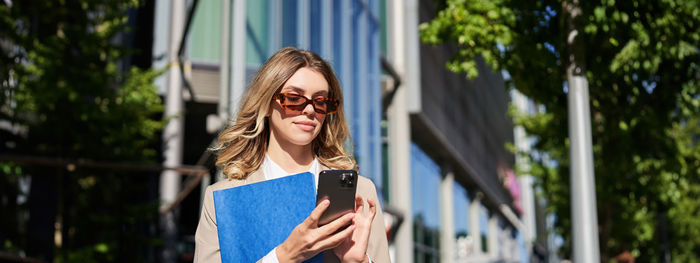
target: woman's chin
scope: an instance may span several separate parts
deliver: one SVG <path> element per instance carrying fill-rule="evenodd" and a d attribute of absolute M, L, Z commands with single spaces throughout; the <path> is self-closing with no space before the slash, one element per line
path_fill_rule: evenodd
<path fill-rule="evenodd" d="M 291 143 L 295 144 L 296 145 L 303 146 L 311 144 L 314 139 L 317 135 L 318 133 L 312 130 L 310 131 L 298 131 L 293 134 L 289 134 L 292 135 L 289 139 Z"/>
<path fill-rule="evenodd" d="M 286 144 L 300 146 L 305 146 L 311 144 L 314 138 L 313 133 L 301 132 L 295 132 L 291 134 L 290 133 L 284 134 L 287 136 L 281 136 L 279 137 L 280 141 L 280 144 Z"/>
<path fill-rule="evenodd" d="M 311 138 L 296 138 L 290 141 L 293 144 L 299 146 L 306 146 L 311 144 L 313 140 L 313 138 L 309 137 Z"/>

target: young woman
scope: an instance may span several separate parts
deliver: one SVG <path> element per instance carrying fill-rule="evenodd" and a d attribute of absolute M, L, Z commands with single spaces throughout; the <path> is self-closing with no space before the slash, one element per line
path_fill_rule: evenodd
<path fill-rule="evenodd" d="M 257 73 L 243 99 L 234 123 L 219 135 L 218 156 L 216 164 L 223 167 L 223 173 L 227 178 L 207 187 L 199 224 L 196 233 L 195 262 L 221 262 L 212 191 L 230 188 L 304 172 L 310 172 L 315 175 L 317 184 L 319 171 L 330 169 L 356 169 L 357 165 L 343 146 L 350 135 L 344 118 L 341 88 L 330 66 L 315 53 L 292 48 L 284 48 L 272 56 Z M 302 223 L 295 227 L 286 240 L 257 262 L 302 262 L 322 252 L 325 262 L 389 262 L 388 248 L 382 214 L 375 187 L 369 179 L 360 176 L 358 181 L 355 213 L 351 213 L 319 227 L 317 221 L 328 206 L 328 201 L 321 202 Z"/>

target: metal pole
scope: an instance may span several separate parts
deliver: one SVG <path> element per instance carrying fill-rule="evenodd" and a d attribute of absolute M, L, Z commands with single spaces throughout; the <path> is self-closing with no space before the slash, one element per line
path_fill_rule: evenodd
<path fill-rule="evenodd" d="M 569 73 L 569 93 L 568 97 L 569 105 L 569 129 L 571 148 L 571 176 L 570 181 L 572 205 L 572 226 L 573 230 L 574 262 L 599 262 L 599 250 L 596 196 L 591 145 L 590 123 L 587 80 L 581 76 L 575 76 Z"/>
<path fill-rule="evenodd" d="M 573 235 L 573 262 L 579 263 L 600 262 L 599 249 L 596 196 L 593 163 L 588 84 L 582 60 L 584 54 L 582 45 L 576 38 L 579 32 L 574 26 L 574 21 L 581 13 L 577 0 L 572 0 L 567 6 L 570 16 L 568 20 L 569 32 L 568 36 L 569 56 L 569 65 L 567 69 L 568 95 L 568 106 L 571 172 L 570 177 L 572 231 Z"/>
<path fill-rule="evenodd" d="M 231 36 L 231 54 L 229 71 L 230 69 L 229 96 L 229 115 L 234 117 L 239 107 L 239 101 L 246 89 L 246 79 L 245 75 L 246 71 L 246 56 L 245 51 L 246 29 L 246 0 L 233 0 L 232 4 L 233 10 L 232 9 Z"/>
<path fill-rule="evenodd" d="M 220 81 L 219 85 L 220 91 L 219 97 L 218 114 L 224 128 L 228 122 L 230 102 L 229 101 L 229 85 L 230 79 L 229 75 L 230 59 L 230 26 L 231 22 L 230 15 L 231 10 L 230 5 L 230 0 L 222 0 L 221 3 L 221 51 L 219 71 Z"/>
<path fill-rule="evenodd" d="M 411 204 L 411 157 L 410 153 L 411 131 L 409 112 L 407 105 L 407 82 L 404 82 L 395 93 L 393 101 L 387 110 L 390 168 L 389 181 L 389 202 L 404 214 L 404 221 L 397 231 L 394 240 L 393 262 L 414 263 L 413 253 L 414 249 L 413 238 L 413 218 Z M 397 72 L 404 80 L 408 75 L 408 68 L 407 53 L 408 43 L 414 39 L 407 40 L 406 23 L 407 9 L 405 1 L 395 1 L 387 2 L 391 20 L 388 30 L 391 35 L 390 40 L 389 58 L 392 64 L 396 66 Z M 417 12 L 412 13 L 417 16 Z"/>
<path fill-rule="evenodd" d="M 183 33 L 185 8 L 185 4 L 184 0 L 173 0 L 171 3 L 171 10 L 170 33 L 168 49 L 168 58 L 169 66 L 167 78 L 166 108 L 165 115 L 173 118 L 168 123 L 163 131 L 164 155 L 164 166 L 169 167 L 179 166 L 182 161 L 184 130 L 183 102 L 182 89 L 183 89 L 181 73 L 177 65 L 179 44 Z M 177 256 L 176 248 L 177 242 L 177 210 L 161 215 L 161 221 L 162 237 L 164 241 L 164 247 L 162 253 L 163 262 L 177 262 Z M 181 180 L 181 176 L 179 172 L 168 170 L 161 173 L 160 184 L 160 189 L 161 209 L 167 207 L 176 200 L 180 188 Z"/>
<path fill-rule="evenodd" d="M 404 221 L 397 231 L 394 238 L 395 252 L 393 262 L 398 262 L 413 263 L 413 217 L 411 205 L 411 200 L 410 135 L 410 122 L 409 115 L 404 102 L 406 99 L 406 88 L 400 88 L 396 93 L 394 102 L 389 108 L 387 119 L 388 118 L 390 162 L 391 166 L 389 178 L 390 192 L 390 204 L 400 210 L 404 216 Z"/>

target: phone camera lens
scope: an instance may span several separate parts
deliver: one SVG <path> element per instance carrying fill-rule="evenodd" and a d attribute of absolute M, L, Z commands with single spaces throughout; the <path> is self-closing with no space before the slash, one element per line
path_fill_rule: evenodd
<path fill-rule="evenodd" d="M 345 174 L 342 174 L 340 180 L 341 180 L 341 184 L 342 186 L 351 187 L 353 186 L 353 178 L 352 174 L 347 173 L 343 173 Z"/>

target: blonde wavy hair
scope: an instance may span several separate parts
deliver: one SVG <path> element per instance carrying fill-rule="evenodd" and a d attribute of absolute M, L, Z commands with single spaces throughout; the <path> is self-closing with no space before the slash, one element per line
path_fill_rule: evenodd
<path fill-rule="evenodd" d="M 259 168 L 263 162 L 268 146 L 270 131 L 267 117 L 273 98 L 296 71 L 302 68 L 309 68 L 323 75 L 329 84 L 329 97 L 336 99 L 340 102 L 336 114 L 327 116 L 318 135 L 312 142 L 312 150 L 321 164 L 334 169 L 357 169 L 357 164 L 345 148 L 345 141 L 352 145 L 347 125 L 344 117 L 342 93 L 339 83 L 330 65 L 314 52 L 288 47 L 280 50 L 267 60 L 254 77 L 240 104 L 240 108 L 233 124 L 227 127 L 218 137 L 218 144 L 211 149 L 218 153 L 216 165 L 222 167 L 223 173 L 228 179 L 244 179 Z"/>

